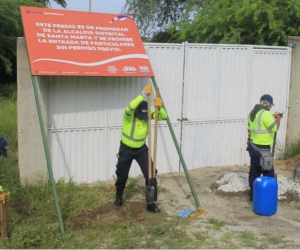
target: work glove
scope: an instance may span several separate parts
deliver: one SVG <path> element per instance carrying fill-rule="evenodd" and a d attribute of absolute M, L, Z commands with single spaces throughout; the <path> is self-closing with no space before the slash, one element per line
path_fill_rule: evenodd
<path fill-rule="evenodd" d="M 142 92 L 142 96 L 145 97 L 148 95 L 150 95 L 152 92 L 152 85 L 151 84 L 146 86 L 145 86 Z"/>
<path fill-rule="evenodd" d="M 154 106 L 160 108 L 162 105 L 162 99 L 160 98 L 154 98 Z"/>
<path fill-rule="evenodd" d="M 278 115 L 280 115 L 282 119 L 283 115 L 283 113 L 275 112 L 273 115 L 273 117 L 277 118 Z"/>

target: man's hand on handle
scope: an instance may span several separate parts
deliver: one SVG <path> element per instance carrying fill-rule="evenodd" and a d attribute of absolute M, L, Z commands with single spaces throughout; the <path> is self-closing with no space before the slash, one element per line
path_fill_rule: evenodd
<path fill-rule="evenodd" d="M 160 108 L 161 108 L 162 104 L 162 99 L 160 98 L 154 98 L 154 106 Z"/>
<path fill-rule="evenodd" d="M 279 115 L 281 119 L 283 117 L 283 113 L 275 112 L 273 115 L 274 118 L 277 118 Z"/>
<path fill-rule="evenodd" d="M 280 121 L 283 116 L 283 111 L 282 113 L 276 112 L 273 114 L 273 117 L 275 117 L 275 121 L 277 125 L 277 127 L 278 129 L 280 125 Z"/>

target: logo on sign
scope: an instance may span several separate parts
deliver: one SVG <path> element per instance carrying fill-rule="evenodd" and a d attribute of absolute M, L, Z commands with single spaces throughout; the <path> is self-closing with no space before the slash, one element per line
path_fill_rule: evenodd
<path fill-rule="evenodd" d="M 107 68 L 109 72 L 113 74 L 117 73 L 117 68 L 114 66 L 108 66 L 108 68 Z"/>
<path fill-rule="evenodd" d="M 136 68 L 132 66 L 124 66 L 123 69 L 123 71 L 128 73 L 132 72 L 136 72 Z"/>
<path fill-rule="evenodd" d="M 139 66 L 139 68 L 142 74 L 150 74 L 150 70 L 149 70 L 148 66 Z"/>
<path fill-rule="evenodd" d="M 148 66 L 139 66 L 140 70 L 143 71 L 149 71 L 149 70 Z"/>

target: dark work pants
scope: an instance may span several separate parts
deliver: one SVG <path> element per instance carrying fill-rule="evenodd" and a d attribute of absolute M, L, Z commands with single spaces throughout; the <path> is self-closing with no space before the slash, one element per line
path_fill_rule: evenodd
<path fill-rule="evenodd" d="M 120 190 L 124 190 L 128 177 L 130 168 L 133 160 L 136 160 L 140 168 L 145 179 L 146 180 L 148 180 L 148 148 L 146 144 L 145 144 L 140 148 L 137 149 L 131 148 L 125 145 L 121 142 L 118 155 L 119 155 L 118 161 L 116 166 L 116 170 L 117 180 L 115 184 L 116 188 Z"/>
<path fill-rule="evenodd" d="M 262 170 L 261 166 L 260 165 L 260 160 L 261 156 L 260 152 L 253 148 L 249 142 L 247 149 L 248 153 L 249 152 L 250 159 L 250 163 L 249 180 L 248 178 L 249 186 L 252 187 L 253 187 L 254 180 L 258 177 L 262 175 L 265 176 L 273 177 L 274 179 L 275 173 L 274 168 L 270 170 Z"/>

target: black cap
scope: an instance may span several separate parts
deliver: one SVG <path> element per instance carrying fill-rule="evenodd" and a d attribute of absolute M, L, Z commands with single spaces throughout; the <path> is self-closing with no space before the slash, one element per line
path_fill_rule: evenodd
<path fill-rule="evenodd" d="M 146 101 L 142 101 L 137 107 L 136 110 L 138 114 L 137 114 L 139 119 L 147 121 L 148 119 L 148 103 Z"/>
<path fill-rule="evenodd" d="M 268 94 L 265 94 L 261 97 L 260 101 L 265 100 L 269 101 L 274 107 L 273 98 L 272 96 Z"/>

